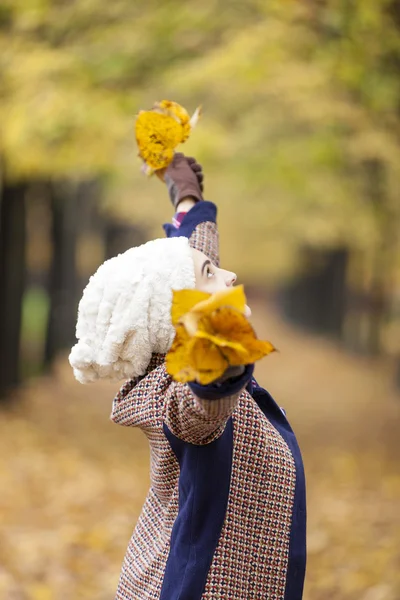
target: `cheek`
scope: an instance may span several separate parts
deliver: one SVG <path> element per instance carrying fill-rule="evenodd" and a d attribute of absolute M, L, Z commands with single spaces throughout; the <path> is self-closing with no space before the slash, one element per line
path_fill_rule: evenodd
<path fill-rule="evenodd" d="M 213 277 L 208 279 L 204 283 L 203 291 L 210 293 L 213 293 L 226 289 L 226 284 L 223 278 L 223 277 L 217 275 Z"/>
<path fill-rule="evenodd" d="M 201 277 L 196 277 L 196 289 L 207 293 L 214 293 L 222 289 L 220 284 L 218 280 L 215 278 L 210 278 L 206 279 Z"/>
<path fill-rule="evenodd" d="M 212 279 L 210 280 L 209 280 L 205 286 L 204 291 L 211 293 L 215 293 L 216 292 L 220 289 L 217 283 L 217 282 Z"/>
<path fill-rule="evenodd" d="M 200 280 L 196 280 L 196 289 L 203 292 L 210 293 L 214 293 L 214 291 L 211 286 L 211 282 L 201 279 Z"/>
<path fill-rule="evenodd" d="M 208 293 L 213 293 L 217 292 L 226 288 L 226 283 L 223 276 L 220 272 L 216 272 L 213 277 L 207 278 L 204 276 L 202 276 L 200 272 L 196 271 L 196 289 Z"/>

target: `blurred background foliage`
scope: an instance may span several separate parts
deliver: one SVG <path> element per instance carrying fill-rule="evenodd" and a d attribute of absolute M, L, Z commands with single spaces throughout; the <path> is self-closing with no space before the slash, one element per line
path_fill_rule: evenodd
<path fill-rule="evenodd" d="M 164 97 L 179 102 L 191 112 L 202 103 L 203 119 L 182 149 L 203 163 L 207 198 L 218 203 L 222 264 L 238 273 L 247 290 L 291 324 L 334 341 L 350 361 L 349 352 L 364 356 L 357 373 L 368 372 L 370 359 L 384 366 L 376 377 L 400 382 L 400 0 L 224 0 L 140 2 L 125 0 L 2 0 L 0 7 L 0 398 L 17 398 L 9 392 L 47 368 L 73 344 L 77 304 L 88 278 L 104 259 L 162 233 L 160 224 L 171 219 L 171 207 L 159 180 L 142 176 L 134 136 L 134 114 Z M 339 586 L 331 598 L 365 600 L 351 574 L 347 589 Z M 398 599 L 376 576 L 366 600 Z M 316 575 L 312 598 L 327 598 L 336 582 Z M 9 430 L 22 446 L 27 426 L 18 413 Z M 367 392 L 345 376 L 344 364 L 339 372 L 355 391 L 354 402 L 358 407 Z M 391 500 L 397 495 L 392 466 L 384 482 Z M 39 582 L 27 598 L 53 598 Z M 273 341 L 281 348 L 290 337 L 281 328 Z M 347 505 L 356 514 L 361 486 Z M 299 416 L 300 437 L 309 434 L 304 418 Z M 63 385 L 56 379 L 49 394 L 52 398 Z M 314 529 L 314 548 L 326 547 Z M 50 405 L 37 406 L 32 395 L 32 406 L 47 413 Z M 379 488 L 379 474 L 377 469 L 370 476 Z M 320 381 L 321 389 L 330 385 L 328 375 Z M 314 507 L 320 506 L 314 486 Z M 62 394 L 75 394 L 72 387 Z"/>
<path fill-rule="evenodd" d="M 146 6 L 124 0 L 71 2 L 51 0 L 4 0 L 0 8 L 0 149 L 2 178 L 2 288 L 14 287 L 3 303 L 5 341 L 20 329 L 22 297 L 34 308 L 42 291 L 48 298 L 48 321 L 45 357 L 49 362 L 58 348 L 69 346 L 77 299 L 88 276 L 106 256 L 161 233 L 160 221 L 170 219 L 170 208 L 158 180 L 146 181 L 140 172 L 133 132 L 134 114 L 161 98 L 172 98 L 191 110 L 202 102 L 205 116 L 184 149 L 202 162 L 206 173 L 206 195 L 219 205 L 223 263 L 238 271 L 243 282 L 277 288 L 324 270 L 336 277 L 333 306 L 338 314 L 335 335 L 364 351 L 398 353 L 399 328 L 394 323 L 398 307 L 400 262 L 398 237 L 400 205 L 398 197 L 400 174 L 399 116 L 400 100 L 400 5 L 398 0 L 284 0 L 233 2 L 149 2 Z M 293 291 L 286 290 L 287 315 L 301 321 Z M 12 284 L 7 283 L 7 257 L 12 252 Z M 30 331 L 29 317 L 22 324 L 23 332 Z M 325 304 L 319 312 L 331 312 Z"/>

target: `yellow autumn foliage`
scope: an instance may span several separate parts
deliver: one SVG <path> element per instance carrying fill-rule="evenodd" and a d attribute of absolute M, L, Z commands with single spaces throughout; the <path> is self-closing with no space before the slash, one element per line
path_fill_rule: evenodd
<path fill-rule="evenodd" d="M 195 290 L 184 290 L 174 291 L 171 315 L 176 334 L 174 341 L 166 358 L 167 371 L 175 380 L 181 382 L 196 381 L 204 385 L 211 383 L 221 377 L 228 367 L 254 363 L 275 350 L 270 342 L 258 340 L 254 330 L 245 315 L 246 299 L 243 286 L 236 287 L 220 291 L 214 294 L 209 294 Z"/>
<path fill-rule="evenodd" d="M 152 109 L 148 111 L 140 111 L 137 117 L 135 127 L 135 133 L 139 151 L 139 155 L 143 160 L 146 166 L 146 172 L 150 174 L 159 169 L 166 168 L 172 161 L 175 149 L 179 144 L 185 142 L 188 138 L 192 129 L 196 124 L 200 115 L 201 109 L 199 106 L 191 118 L 185 108 L 175 102 L 167 100 L 155 103 Z"/>

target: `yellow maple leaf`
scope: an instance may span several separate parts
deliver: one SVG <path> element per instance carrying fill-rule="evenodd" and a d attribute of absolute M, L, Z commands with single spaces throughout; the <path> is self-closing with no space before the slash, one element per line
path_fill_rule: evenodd
<path fill-rule="evenodd" d="M 192 309 L 201 302 L 209 298 L 211 294 L 192 289 L 183 289 L 185 290 L 174 291 L 173 294 L 171 313 L 172 324 L 176 326 L 181 318 Z"/>
<path fill-rule="evenodd" d="M 185 142 L 199 119 L 202 107 L 198 107 L 191 118 L 186 109 L 173 101 L 163 100 L 163 101 L 155 103 L 152 109 L 147 111 L 140 111 L 137 117 L 135 125 L 135 133 L 139 151 L 139 155 L 143 160 L 146 166 L 146 173 L 151 174 L 157 170 L 165 168 L 170 164 L 173 158 L 175 149 L 179 144 Z"/>
<path fill-rule="evenodd" d="M 184 290 L 174 291 L 171 314 L 176 333 L 174 341 L 166 357 L 167 372 L 176 380 L 181 382 L 196 381 L 205 385 L 221 377 L 228 367 L 253 363 L 275 350 L 270 342 L 258 340 L 252 327 L 245 315 L 246 298 L 243 286 L 236 286 L 211 295 L 197 290 Z"/>

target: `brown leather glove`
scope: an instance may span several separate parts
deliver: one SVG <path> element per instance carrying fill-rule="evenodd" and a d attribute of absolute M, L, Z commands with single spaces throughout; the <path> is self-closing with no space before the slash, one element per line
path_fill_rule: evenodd
<path fill-rule="evenodd" d="M 180 201 L 189 197 L 197 201 L 203 200 L 202 194 L 203 190 L 203 180 L 204 178 L 201 165 L 197 163 L 195 159 L 191 157 L 186 157 L 181 153 L 176 153 L 171 163 L 164 172 L 163 177 L 167 187 L 171 201 L 175 209 L 176 209 Z"/>

